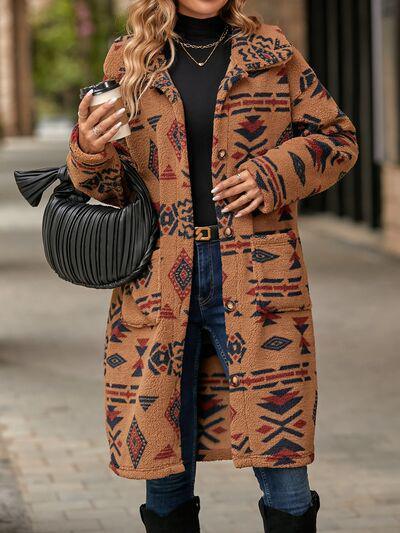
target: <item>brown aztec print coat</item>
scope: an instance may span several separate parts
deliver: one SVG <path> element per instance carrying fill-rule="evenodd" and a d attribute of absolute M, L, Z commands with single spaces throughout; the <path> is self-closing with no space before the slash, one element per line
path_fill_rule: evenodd
<path fill-rule="evenodd" d="M 215 109 L 212 166 L 214 186 L 239 170 L 248 169 L 255 177 L 265 200 L 259 210 L 241 218 L 220 211 L 228 201 L 216 201 L 224 281 L 223 285 L 230 377 L 227 381 L 215 351 L 204 346 L 199 383 L 197 461 L 232 459 L 235 466 L 296 467 L 313 462 L 317 391 L 313 323 L 308 281 L 297 224 L 297 201 L 331 187 L 353 167 L 359 154 L 354 126 L 328 93 L 297 49 L 291 45 L 278 27 L 263 24 L 256 34 L 242 38 L 235 29 L 230 64 L 220 85 Z M 101 154 L 87 155 L 78 148 L 76 126 L 71 136 L 68 167 L 76 187 L 103 202 L 123 207 L 129 200 L 129 189 L 120 173 L 122 157 L 130 157 L 145 180 L 159 215 L 161 235 L 148 272 L 136 281 L 113 291 L 107 324 L 104 362 L 106 425 L 111 457 L 110 468 L 120 476 L 146 480 L 184 471 L 181 455 L 179 421 L 181 368 L 189 306 L 194 244 L 193 217 L 183 103 L 168 73 L 160 73 L 142 99 L 140 116 L 131 123 L 131 135 L 121 143 L 109 143 Z M 116 39 L 105 60 L 105 77 L 120 79 L 124 71 L 122 53 L 127 37 Z"/>

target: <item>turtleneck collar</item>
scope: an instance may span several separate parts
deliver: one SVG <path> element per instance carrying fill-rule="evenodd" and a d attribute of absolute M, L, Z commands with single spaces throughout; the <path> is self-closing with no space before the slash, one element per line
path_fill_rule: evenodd
<path fill-rule="evenodd" d="M 186 40 L 191 41 L 204 38 L 209 38 L 214 39 L 220 37 L 226 25 L 225 21 L 218 15 L 213 17 L 205 18 L 199 18 L 187 16 L 177 12 L 177 19 L 174 30 L 177 33 Z"/>

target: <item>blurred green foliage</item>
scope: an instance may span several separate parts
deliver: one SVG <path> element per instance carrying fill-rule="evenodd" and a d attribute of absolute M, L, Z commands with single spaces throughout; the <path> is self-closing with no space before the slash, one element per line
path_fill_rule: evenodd
<path fill-rule="evenodd" d="M 52 0 L 49 5 L 38 13 L 32 21 L 33 69 L 36 102 L 37 118 L 44 116 L 64 116 L 72 118 L 76 116 L 80 88 L 100 81 L 103 77 L 103 62 L 109 46 L 115 37 L 124 33 L 125 15 L 115 16 L 113 0 Z"/>

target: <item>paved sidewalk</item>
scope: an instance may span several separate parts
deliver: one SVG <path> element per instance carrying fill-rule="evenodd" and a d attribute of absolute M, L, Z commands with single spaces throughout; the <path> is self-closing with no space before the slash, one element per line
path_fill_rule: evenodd
<path fill-rule="evenodd" d="M 0 502 L 0 532 L 76 533 L 97 532 L 139 533 L 143 531 L 137 509 L 144 500 L 144 482 L 118 478 L 108 470 L 108 452 L 103 422 L 102 351 L 109 292 L 88 290 L 68 285 L 55 277 L 43 259 L 40 238 L 40 214 L 19 199 L 8 173 L 14 167 L 44 166 L 41 156 L 46 152 L 51 163 L 63 161 L 64 146 L 27 142 L 24 151 L 0 150 L 0 291 L 3 303 L 0 313 Z M 334 239 L 326 230 L 330 225 L 316 217 L 303 220 L 303 243 L 309 271 L 317 338 L 320 399 L 318 408 L 317 459 L 309 468 L 312 485 L 321 495 L 320 531 L 324 533 L 398 533 L 400 529 L 400 392 L 399 329 L 400 262 L 365 247 L 355 246 L 341 237 Z M 197 493 L 201 496 L 203 533 L 261 533 L 262 528 L 257 506 L 260 493 L 251 469 L 235 469 L 229 461 L 198 466 Z M 25 516 L 30 518 L 30 526 L 26 526 Z"/>

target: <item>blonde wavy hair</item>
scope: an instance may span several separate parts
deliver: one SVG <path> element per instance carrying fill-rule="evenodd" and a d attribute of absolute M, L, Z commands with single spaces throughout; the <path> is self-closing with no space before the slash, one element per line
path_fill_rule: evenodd
<path fill-rule="evenodd" d="M 160 72 L 168 69 L 174 61 L 175 55 L 175 48 L 173 38 L 178 36 L 173 30 L 176 20 L 176 0 L 135 0 L 129 9 L 126 29 L 129 39 L 124 50 L 125 73 L 121 81 L 121 90 L 129 112 L 131 120 L 137 116 L 141 97 L 153 81 L 154 77 Z M 262 21 L 256 16 L 248 16 L 243 12 L 247 0 L 228 0 L 219 13 L 225 22 L 240 29 L 239 35 L 248 35 L 255 32 L 259 27 Z M 167 41 L 171 48 L 171 56 L 169 62 L 161 66 L 151 67 L 152 63 Z"/>

